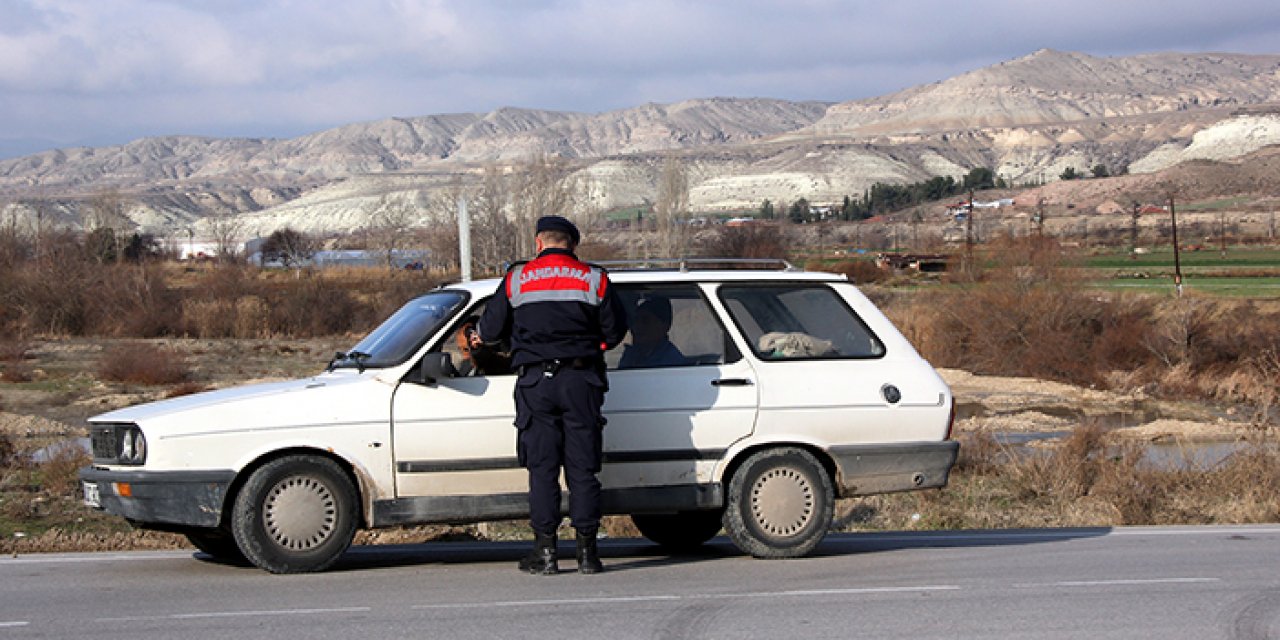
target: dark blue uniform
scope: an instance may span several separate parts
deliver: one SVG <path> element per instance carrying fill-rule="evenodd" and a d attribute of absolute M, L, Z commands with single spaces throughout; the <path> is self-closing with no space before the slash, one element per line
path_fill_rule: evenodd
<path fill-rule="evenodd" d="M 518 374 L 515 395 L 518 458 L 529 474 L 530 523 L 535 533 L 553 537 L 561 518 L 560 468 L 564 471 L 570 495 L 570 518 L 579 535 L 595 537 L 600 519 L 598 474 L 602 463 L 602 406 L 607 386 L 602 351 L 615 347 L 627 334 L 626 316 L 604 270 L 579 261 L 569 249 L 547 248 L 532 261 L 515 265 L 506 275 L 498 292 L 487 306 L 476 330 L 486 343 L 511 338 L 512 364 Z"/>

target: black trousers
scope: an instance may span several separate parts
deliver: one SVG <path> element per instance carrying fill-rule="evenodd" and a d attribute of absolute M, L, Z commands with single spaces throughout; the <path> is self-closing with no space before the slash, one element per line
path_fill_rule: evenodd
<path fill-rule="evenodd" d="M 602 406 L 606 387 L 604 373 L 594 368 L 583 369 L 563 368 L 550 374 L 537 365 L 527 368 L 518 379 L 515 391 L 517 438 L 517 450 L 520 464 L 528 470 L 530 522 L 535 533 L 550 535 L 555 533 L 561 518 L 561 499 L 560 472 L 563 468 L 569 495 L 569 513 L 572 524 L 579 534 L 593 536 L 598 530 L 601 514 L 599 505 L 600 483 L 597 476 L 602 464 Z"/>

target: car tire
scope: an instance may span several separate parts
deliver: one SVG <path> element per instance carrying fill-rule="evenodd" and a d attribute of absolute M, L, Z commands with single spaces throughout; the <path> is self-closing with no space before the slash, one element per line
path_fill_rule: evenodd
<path fill-rule="evenodd" d="M 829 529 L 834 507 L 834 494 L 829 476 L 817 459 L 809 452 L 796 447 L 782 447 L 759 451 L 749 456 L 731 477 L 723 523 L 734 543 L 746 553 L 758 558 L 789 558 L 807 555 L 818 545 Z"/>
<path fill-rule="evenodd" d="M 643 536 L 671 551 L 680 553 L 693 551 L 717 535 L 721 531 L 723 514 L 721 510 L 682 511 L 674 514 L 632 514 L 630 518 Z"/>
<path fill-rule="evenodd" d="M 186 539 L 199 550 L 216 561 L 232 564 L 247 564 L 248 562 L 232 535 L 228 532 L 220 529 L 193 529 L 185 532 Z"/>
<path fill-rule="evenodd" d="M 277 574 L 316 572 L 330 567 L 350 545 L 355 533 L 357 494 L 349 476 L 333 461 L 325 457 L 301 455 L 285 457 L 266 463 L 251 474 L 236 498 L 231 520 L 234 539 L 248 560 L 258 567 Z"/>

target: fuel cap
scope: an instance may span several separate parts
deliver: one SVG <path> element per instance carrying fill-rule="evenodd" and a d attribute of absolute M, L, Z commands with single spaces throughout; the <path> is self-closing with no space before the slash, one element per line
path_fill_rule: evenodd
<path fill-rule="evenodd" d="M 901 392 L 897 387 L 891 384 L 882 385 L 881 392 L 883 397 L 889 404 L 897 404 L 901 399 Z"/>

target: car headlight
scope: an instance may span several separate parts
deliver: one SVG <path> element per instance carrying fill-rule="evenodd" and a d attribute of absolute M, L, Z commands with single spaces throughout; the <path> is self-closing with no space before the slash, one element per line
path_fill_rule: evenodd
<path fill-rule="evenodd" d="M 127 465 L 142 465 L 146 462 L 147 448 L 146 440 L 142 430 L 136 425 L 129 422 L 119 424 L 96 424 L 91 426 L 91 440 L 94 462 L 100 464 Z"/>

